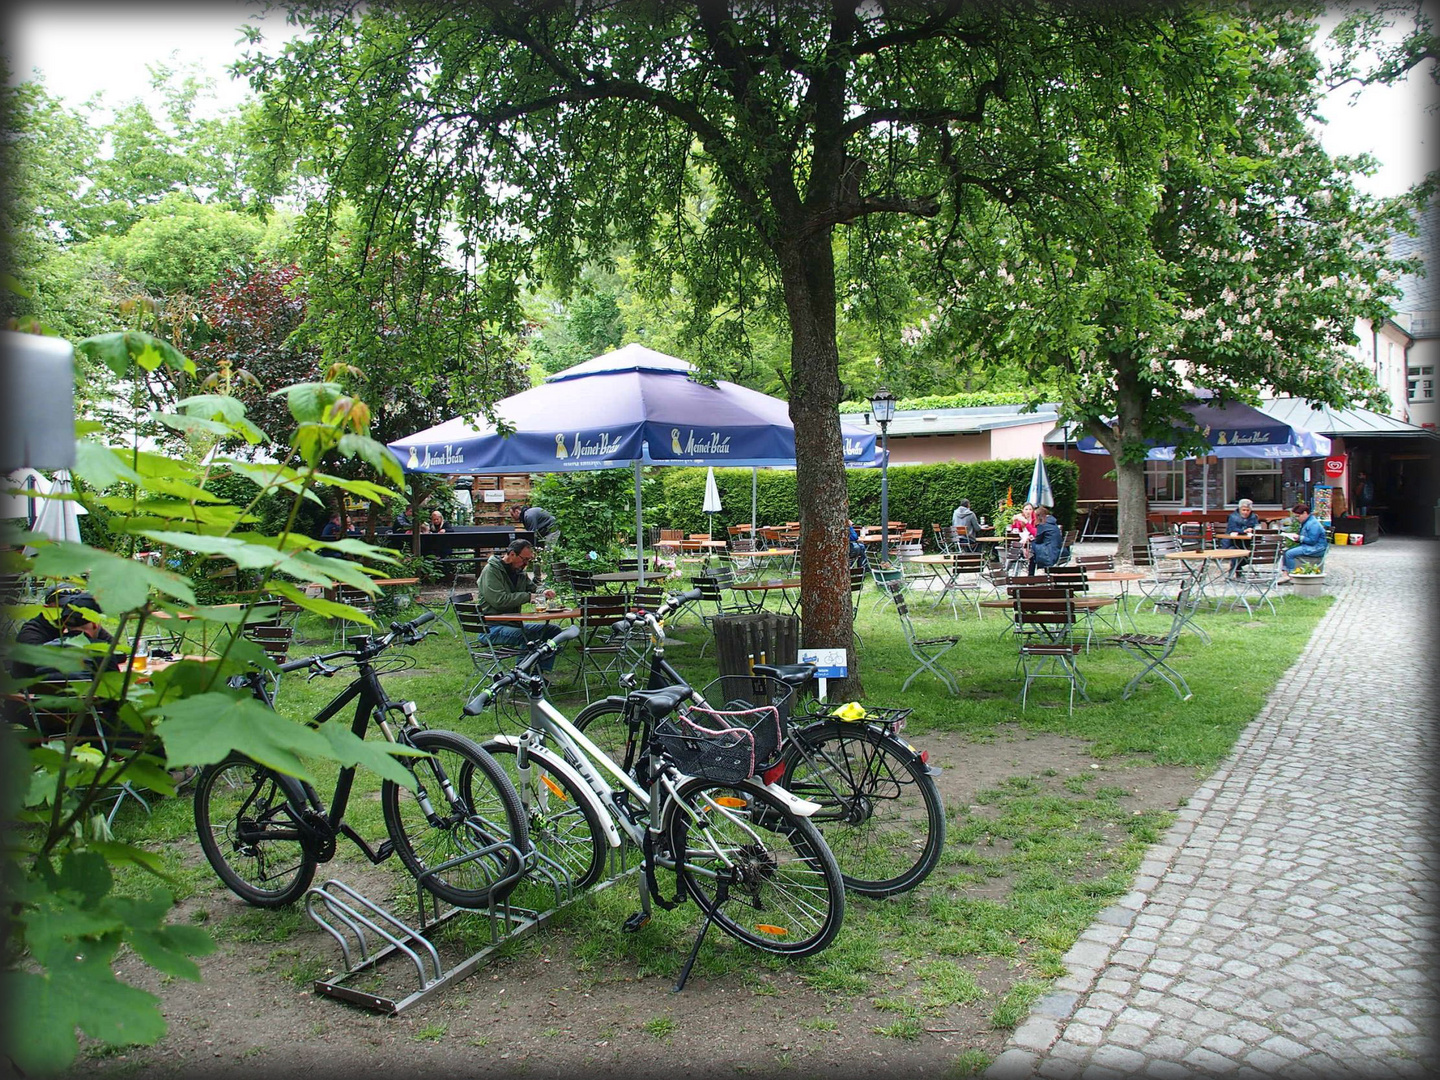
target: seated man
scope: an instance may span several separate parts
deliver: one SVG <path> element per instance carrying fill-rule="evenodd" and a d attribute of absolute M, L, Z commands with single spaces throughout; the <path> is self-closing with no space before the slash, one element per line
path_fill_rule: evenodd
<path fill-rule="evenodd" d="M 1254 512 L 1252 499 L 1243 498 L 1238 501 L 1236 510 L 1229 514 L 1224 531 L 1230 534 L 1253 533 L 1260 525 L 1260 520 Z M 1232 548 L 1236 546 L 1236 542 L 1231 540 L 1222 538 L 1218 544 L 1224 548 Z"/>
<path fill-rule="evenodd" d="M 860 541 L 858 532 L 852 520 L 849 524 L 849 553 L 851 566 L 869 570 L 868 551 L 864 543 Z"/>
<path fill-rule="evenodd" d="M 1035 575 L 1037 568 L 1046 568 L 1063 563 L 1068 556 L 1068 550 L 1063 550 L 1063 534 L 1058 525 L 1049 515 L 1048 507 L 1038 506 L 1034 508 L 1034 522 L 1035 534 L 1030 546 L 1029 574 Z"/>
<path fill-rule="evenodd" d="M 1282 583 L 1289 581 L 1288 576 L 1293 570 L 1297 562 L 1304 556 L 1314 556 L 1323 557 L 1328 547 L 1328 542 L 1323 525 L 1311 515 L 1308 504 L 1299 501 L 1293 508 L 1293 513 L 1300 526 L 1298 533 L 1284 534 L 1299 541 L 1282 553 L 1285 576 L 1279 579 Z"/>
<path fill-rule="evenodd" d="M 524 571 L 536 555 L 534 548 L 529 540 L 517 539 L 510 543 L 502 554 L 492 555 L 487 561 L 477 581 L 478 603 L 481 613 L 486 615 L 516 613 L 540 591 L 536 582 Z M 548 640 L 560 633 L 560 627 L 552 622 L 529 621 L 519 624 L 487 623 L 489 636 L 496 644 L 512 647 L 523 647 L 536 641 Z M 541 660 L 540 669 L 547 672 L 553 668 L 555 659 L 553 655 Z M 556 595 L 554 589 L 544 589 L 543 595 L 548 601 Z"/>
<path fill-rule="evenodd" d="M 952 515 L 952 526 L 956 529 L 960 546 L 965 550 L 972 551 L 978 546 L 975 541 L 975 537 L 980 533 L 980 522 L 975 512 L 971 509 L 969 500 L 962 497 Z M 958 533 L 962 527 L 966 530 L 963 534 Z"/>

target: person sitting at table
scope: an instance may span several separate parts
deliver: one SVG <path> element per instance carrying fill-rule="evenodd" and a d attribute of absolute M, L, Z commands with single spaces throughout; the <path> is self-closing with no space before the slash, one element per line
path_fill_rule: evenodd
<path fill-rule="evenodd" d="M 1030 546 L 1029 574 L 1033 576 L 1038 568 L 1048 568 L 1065 562 L 1069 555 L 1069 550 L 1064 547 L 1064 536 L 1058 525 L 1049 515 L 1048 509 L 1042 505 L 1034 508 L 1034 524 L 1035 534 Z"/>
<path fill-rule="evenodd" d="M 1280 583 L 1288 583 L 1290 574 L 1301 557 L 1308 556 L 1323 556 L 1327 550 L 1328 542 L 1324 527 L 1311 513 L 1308 504 L 1298 501 L 1292 511 L 1299 526 L 1298 533 L 1285 533 L 1286 538 L 1294 538 L 1297 542 L 1283 553 L 1282 558 L 1285 574 L 1279 579 Z"/>
<path fill-rule="evenodd" d="M 849 563 L 851 567 L 857 567 L 864 570 L 869 571 L 868 550 L 865 545 L 860 539 L 859 532 L 851 519 L 848 523 L 848 539 Z"/>
<path fill-rule="evenodd" d="M 442 513 L 438 508 L 431 511 L 429 524 L 430 524 L 429 532 L 434 533 L 441 533 L 449 531 Z"/>
<path fill-rule="evenodd" d="M 1007 527 L 1007 535 L 1009 539 L 1019 542 L 1024 555 L 1029 558 L 1032 543 L 1036 535 L 1035 508 L 1033 504 L 1026 502 L 1021 509 L 1012 519 Z"/>
<path fill-rule="evenodd" d="M 1253 501 L 1248 498 L 1241 498 L 1237 504 L 1237 508 L 1228 515 L 1224 532 L 1231 534 L 1241 534 L 1252 535 L 1260 526 L 1260 520 L 1253 510 Z M 1244 541 L 1236 541 L 1222 536 L 1218 542 L 1218 546 L 1225 549 L 1232 549 L 1238 546 L 1250 546 Z M 1232 577 L 1237 575 L 1241 558 L 1231 561 L 1227 576 Z"/>
<path fill-rule="evenodd" d="M 979 533 L 981 527 L 978 517 L 970 506 L 970 501 L 962 497 L 952 515 L 952 525 L 957 531 L 957 539 L 961 547 L 966 550 L 974 550 L 977 546 L 974 539 Z M 961 535 L 958 530 L 963 527 L 966 531 Z"/>
<path fill-rule="evenodd" d="M 340 512 L 332 512 L 320 533 L 320 539 L 328 540 L 339 539 L 345 534 L 342 524 Z"/>
<path fill-rule="evenodd" d="M 535 548 L 529 540 L 517 539 L 510 542 L 503 553 L 490 556 L 478 579 L 479 607 L 482 614 L 487 615 L 518 613 L 533 595 L 542 594 L 538 583 L 524 571 L 535 557 Z M 519 625 L 511 623 L 488 623 L 489 634 L 494 644 L 519 648 L 534 642 L 551 639 L 560 632 L 560 627 L 554 622 L 526 621 Z M 540 662 L 541 671 L 548 672 L 553 668 L 556 656 L 550 655 Z M 556 596 L 554 589 L 543 589 L 543 597 L 548 601 Z"/>

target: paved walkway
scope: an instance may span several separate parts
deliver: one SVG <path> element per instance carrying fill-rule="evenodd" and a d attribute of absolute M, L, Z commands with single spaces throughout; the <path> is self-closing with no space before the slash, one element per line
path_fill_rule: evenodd
<path fill-rule="evenodd" d="M 1440 542 L 1386 537 L 1374 546 L 1333 548 L 1326 562 L 1338 598 L 1257 719 L 1242 733 L 1231 755 L 1188 803 L 1165 838 L 1148 852 L 1130 894 L 1103 912 L 1064 958 L 1068 973 L 1034 1007 L 987 1073 L 986 1079 L 1139 1077 L 1422 1077 L 1440 1073 L 1436 1044 L 1437 1021 L 1435 800 L 1437 683 L 1434 620 Z"/>

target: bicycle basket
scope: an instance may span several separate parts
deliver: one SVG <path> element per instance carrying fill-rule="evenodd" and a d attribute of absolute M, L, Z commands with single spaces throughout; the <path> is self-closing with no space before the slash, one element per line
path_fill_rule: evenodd
<path fill-rule="evenodd" d="M 747 727 L 754 732 L 756 745 L 755 749 L 757 762 L 767 764 L 775 759 L 788 729 L 794 701 L 794 690 L 784 682 L 767 676 L 723 676 L 706 685 L 700 695 L 717 711 L 722 713 L 731 724 Z M 755 716 L 757 710 L 764 711 Z"/>
<path fill-rule="evenodd" d="M 692 721 L 687 714 L 676 717 L 668 717 L 655 726 L 654 735 L 667 755 L 680 771 L 692 776 L 718 783 L 735 783 L 754 775 L 756 764 L 754 735 L 748 729 L 741 727 L 710 728 Z"/>

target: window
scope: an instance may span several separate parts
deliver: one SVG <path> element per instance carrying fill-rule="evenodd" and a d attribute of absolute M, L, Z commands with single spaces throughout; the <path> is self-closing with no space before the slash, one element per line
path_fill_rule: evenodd
<path fill-rule="evenodd" d="M 1279 460 L 1250 458 L 1231 459 L 1234 467 L 1234 503 L 1243 498 L 1248 498 L 1258 505 L 1271 505 L 1278 506 L 1282 504 L 1281 465 Z"/>
<path fill-rule="evenodd" d="M 1413 402 L 1430 402 L 1434 400 L 1434 365 L 1424 365 L 1409 367 L 1408 394 L 1408 401 Z"/>
<path fill-rule="evenodd" d="M 1152 504 L 1169 504 L 1180 505 L 1184 504 L 1185 481 L 1183 461 L 1146 461 L 1146 492 L 1148 501 Z"/>

